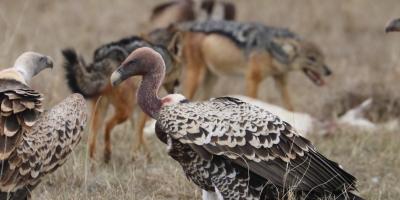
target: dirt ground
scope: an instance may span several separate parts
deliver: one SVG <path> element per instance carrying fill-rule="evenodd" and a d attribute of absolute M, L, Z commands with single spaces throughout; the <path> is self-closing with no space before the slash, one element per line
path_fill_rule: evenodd
<path fill-rule="evenodd" d="M 317 117 L 325 116 L 324 106 L 344 91 L 353 90 L 379 90 L 384 89 L 396 96 L 400 74 L 400 34 L 384 34 L 384 27 L 390 18 L 400 17 L 400 7 L 397 0 L 339 0 L 331 1 L 309 0 L 236 0 L 239 21 L 256 21 L 275 26 L 286 27 L 319 45 L 325 54 L 327 62 L 334 74 L 326 80 L 328 85 L 318 88 L 300 72 L 291 73 L 290 82 L 291 94 L 296 110 L 309 113 Z M 0 0 L 0 69 L 11 66 L 18 55 L 25 51 L 32 50 L 52 56 L 55 60 L 54 70 L 44 72 L 34 79 L 32 87 L 45 94 L 45 106 L 50 107 L 70 93 L 67 87 L 62 66 L 61 48 L 74 47 L 88 59 L 92 56 L 93 51 L 101 44 L 143 32 L 151 7 L 162 1 L 116 0 L 75 0 L 63 1 L 41 0 Z M 34 192 L 34 199 L 201 199 L 201 193 L 193 184 L 187 181 L 178 165 L 167 157 L 164 146 L 153 136 L 148 136 L 151 149 L 152 161 L 148 162 L 141 156 L 132 162 L 133 128 L 127 123 L 115 129 L 112 136 L 113 146 L 112 162 L 108 165 L 102 164 L 102 134 L 99 134 L 97 161 L 89 161 L 87 154 L 87 134 L 66 164 L 55 173 L 45 178 L 43 182 Z M 339 162 L 359 179 L 359 190 L 361 195 L 367 199 L 380 200 L 398 199 L 400 195 L 400 150 L 398 133 L 382 130 L 376 133 L 365 133 L 359 130 L 343 128 L 336 135 L 329 137 L 314 136 L 310 138 L 322 153 L 330 158 Z M 226 88 L 229 83 L 245 83 L 240 78 L 222 78 L 213 95 L 218 96 L 229 94 L 244 94 L 244 85 L 233 84 L 238 87 Z M 280 105 L 281 101 L 272 80 L 266 80 L 260 88 L 260 99 Z"/>

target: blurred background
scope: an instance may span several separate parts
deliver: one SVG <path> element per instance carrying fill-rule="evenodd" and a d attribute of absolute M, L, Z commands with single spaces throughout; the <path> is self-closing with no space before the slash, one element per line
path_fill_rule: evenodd
<path fill-rule="evenodd" d="M 397 99 L 399 95 L 398 84 L 400 77 L 400 34 L 384 34 L 384 27 L 389 20 L 400 16 L 400 8 L 398 0 L 339 0 L 331 1 L 309 0 L 231 0 L 237 7 L 237 21 L 254 21 L 273 26 L 286 27 L 303 37 L 316 43 L 324 52 L 327 63 L 333 72 L 333 76 L 327 77 L 325 87 L 317 87 L 301 72 L 291 72 L 289 82 L 292 100 L 297 111 L 305 112 L 317 117 L 327 116 L 326 107 L 352 91 L 363 91 L 370 94 L 383 92 L 388 98 Z M 92 57 L 93 51 L 102 44 L 147 31 L 146 27 L 152 7 L 164 1 L 158 0 L 84 0 L 55 1 L 51 0 L 0 0 L 0 69 L 12 66 L 14 61 L 22 52 L 32 50 L 54 57 L 55 65 L 53 70 L 44 72 L 34 79 L 32 87 L 45 94 L 47 107 L 52 106 L 70 93 L 63 72 L 61 49 L 68 47 L 74 47 L 88 59 Z M 150 135 L 150 145 L 153 156 L 151 163 L 142 158 L 131 161 L 131 147 L 133 143 L 133 130 L 127 122 L 116 129 L 112 135 L 113 147 L 113 159 L 110 164 L 92 163 L 87 159 L 86 137 L 66 165 L 44 181 L 34 193 L 34 199 L 199 199 L 202 193 L 186 180 L 180 168 L 166 155 L 164 146 Z M 311 136 L 312 141 L 319 147 L 324 154 L 341 163 L 360 180 L 359 188 L 362 195 L 368 199 L 397 199 L 400 194 L 400 186 L 397 178 L 400 177 L 400 149 L 397 144 L 398 134 L 392 131 L 382 130 L 377 133 L 363 133 L 359 130 L 342 130 L 342 134 L 329 137 Z M 244 82 L 241 78 L 228 78 L 221 80 L 212 96 L 220 96 L 230 94 L 244 94 Z M 259 99 L 281 105 L 280 96 L 272 80 L 268 79 L 260 86 Z M 98 152 L 102 151 L 102 136 L 100 136 Z M 239 82 L 243 84 L 226 84 Z"/>

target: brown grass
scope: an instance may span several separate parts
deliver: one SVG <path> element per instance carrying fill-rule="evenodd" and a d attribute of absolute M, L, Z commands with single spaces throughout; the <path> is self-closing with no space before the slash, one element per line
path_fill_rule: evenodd
<path fill-rule="evenodd" d="M 374 84 L 384 85 L 385 90 L 397 92 L 399 72 L 400 34 L 384 35 L 383 28 L 388 20 L 399 15 L 400 11 L 397 0 L 337 0 L 333 1 L 305 0 L 301 1 L 291 0 L 237 0 L 240 21 L 258 21 L 271 25 L 288 27 L 302 36 L 319 44 L 327 57 L 327 62 L 334 72 L 334 76 L 329 77 L 327 87 L 315 87 L 301 72 L 293 73 L 290 82 L 293 100 L 297 110 L 308 112 L 317 116 L 323 116 L 322 109 L 325 103 L 347 89 L 359 85 L 360 89 L 370 88 Z M 0 5 L 0 59 L 2 68 L 11 66 L 16 57 L 24 51 L 33 50 L 50 55 L 57 61 L 54 71 L 46 71 L 34 80 L 32 86 L 46 95 L 48 105 L 52 105 L 64 98 L 69 93 L 63 73 L 60 49 L 67 47 L 75 47 L 88 58 L 96 47 L 103 43 L 144 31 L 142 24 L 148 18 L 150 7 L 160 1 L 118 0 L 86 0 L 53 1 L 47 0 L 17 0 L 11 1 L 1 0 Z M 101 154 L 102 140 L 99 141 L 99 163 L 95 164 L 95 172 L 90 172 L 92 167 L 87 158 L 86 136 L 67 164 L 54 174 L 45 179 L 34 193 L 35 199 L 199 199 L 201 195 L 194 185 L 187 181 L 178 165 L 166 156 L 165 147 L 152 136 L 151 140 L 153 163 L 146 163 L 143 158 L 131 162 L 131 150 L 133 133 L 127 123 L 115 130 L 112 137 L 113 143 L 113 157 L 110 165 L 101 164 Z M 361 194 L 368 199 L 396 199 L 400 194 L 400 188 L 398 180 L 400 176 L 400 150 L 397 133 L 388 133 L 384 130 L 378 133 L 368 134 L 355 130 L 342 130 L 340 134 L 330 138 L 323 138 L 315 136 L 311 138 L 321 152 L 340 163 L 360 180 L 359 186 Z M 280 104 L 280 99 L 271 80 L 267 80 L 262 86 L 261 99 Z M 214 96 L 237 93 L 243 93 L 243 86 L 226 88 L 226 84 L 219 84 Z M 224 83 L 243 82 L 236 79 L 228 80 L 224 78 Z"/>

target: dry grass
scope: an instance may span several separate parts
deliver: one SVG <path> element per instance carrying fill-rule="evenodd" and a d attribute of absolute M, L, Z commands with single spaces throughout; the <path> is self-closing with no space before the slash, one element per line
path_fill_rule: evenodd
<path fill-rule="evenodd" d="M 295 107 L 299 110 L 322 116 L 323 105 L 345 89 L 360 85 L 360 89 L 370 88 L 374 84 L 384 85 L 386 90 L 396 92 L 399 74 L 400 34 L 385 35 L 382 30 L 387 21 L 400 13 L 400 8 L 397 0 L 337 0 L 333 1 L 307 0 L 300 1 L 292 0 L 255 0 L 241 1 L 237 0 L 240 21 L 258 21 L 271 25 L 288 27 L 296 32 L 320 45 L 327 57 L 327 62 L 334 72 L 334 76 L 330 77 L 327 86 L 319 88 L 315 86 L 301 73 L 293 73 L 290 82 L 293 94 Z M 149 15 L 148 10 L 158 1 L 120 0 L 55 1 L 45 0 L 17 0 L 11 1 L 1 0 L 0 5 L 0 59 L 2 67 L 11 66 L 15 58 L 25 50 L 33 50 L 50 55 L 56 60 L 55 70 L 44 72 L 34 80 L 33 87 L 46 94 L 48 105 L 52 105 L 65 97 L 68 93 L 63 74 L 60 50 L 65 47 L 75 47 L 87 57 L 91 56 L 93 51 L 99 44 L 144 31 L 141 25 Z M 186 180 L 177 164 L 166 156 L 164 146 L 151 136 L 153 163 L 146 163 L 143 158 L 131 162 L 132 131 L 127 123 L 113 132 L 113 157 L 110 165 L 95 163 L 95 173 L 90 171 L 91 166 L 87 158 L 86 136 L 67 164 L 45 180 L 34 193 L 35 199 L 200 199 L 200 192 Z M 397 133 L 385 133 L 365 134 L 355 130 L 342 130 L 342 134 L 329 138 L 315 137 L 311 138 L 324 154 L 341 163 L 360 180 L 359 188 L 362 195 L 369 199 L 396 199 L 400 194 L 400 188 L 398 180 L 400 176 L 400 150 Z M 277 104 L 281 101 L 270 79 L 262 85 L 261 98 Z M 221 83 L 215 91 L 215 96 L 236 93 L 243 93 L 243 87 L 225 88 Z M 242 80 L 224 80 L 225 83 L 241 82 Z M 103 141 L 99 141 L 100 148 Z"/>

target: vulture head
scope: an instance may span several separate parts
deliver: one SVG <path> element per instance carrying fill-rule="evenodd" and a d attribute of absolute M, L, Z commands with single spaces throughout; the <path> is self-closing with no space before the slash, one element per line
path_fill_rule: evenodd
<path fill-rule="evenodd" d="M 391 32 L 399 32 L 400 30 L 400 18 L 396 18 L 398 19 L 391 20 L 385 28 L 385 31 L 386 33 Z"/>
<path fill-rule="evenodd" d="M 26 82 L 29 82 L 32 78 L 43 70 L 47 68 L 53 68 L 53 60 L 51 57 L 34 52 L 25 52 L 18 57 L 15 62 L 13 68 L 20 73 L 21 73 L 24 78 Z"/>
<path fill-rule="evenodd" d="M 113 86 L 115 86 L 132 76 L 160 76 L 158 77 L 151 77 L 158 80 L 164 78 L 165 72 L 165 65 L 162 57 L 159 53 L 148 47 L 139 48 L 130 54 L 115 72 L 113 72 L 110 79 Z"/>

